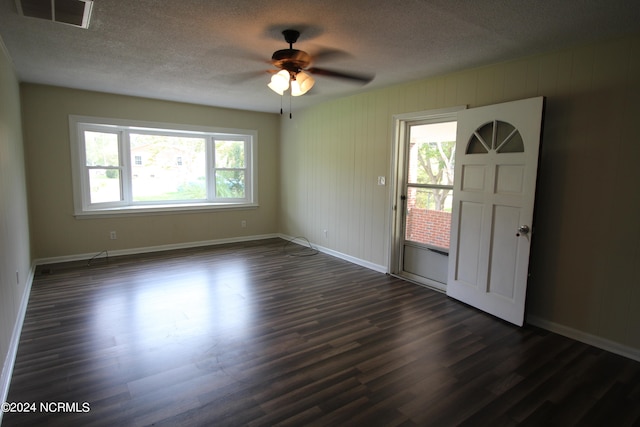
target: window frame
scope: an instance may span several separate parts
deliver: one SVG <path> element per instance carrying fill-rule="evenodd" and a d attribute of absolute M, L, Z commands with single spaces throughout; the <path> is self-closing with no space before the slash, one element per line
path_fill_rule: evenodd
<path fill-rule="evenodd" d="M 92 216 L 111 216 L 136 214 L 165 213 L 199 210 L 242 209 L 258 207 L 257 176 L 257 146 L 258 132 L 254 130 L 223 128 L 166 123 L 71 115 L 69 117 L 74 209 L 75 217 Z M 168 136 L 197 137 L 205 139 L 205 157 L 207 198 L 196 200 L 157 201 L 133 201 L 132 190 L 133 159 L 131 157 L 129 133 L 159 134 Z M 90 167 L 86 165 L 86 157 L 84 134 L 86 130 L 118 134 L 118 144 L 119 164 L 117 168 L 120 172 L 121 200 L 114 202 L 91 203 L 89 176 Z M 236 198 L 217 198 L 215 190 L 215 141 L 244 141 L 245 198 Z"/>

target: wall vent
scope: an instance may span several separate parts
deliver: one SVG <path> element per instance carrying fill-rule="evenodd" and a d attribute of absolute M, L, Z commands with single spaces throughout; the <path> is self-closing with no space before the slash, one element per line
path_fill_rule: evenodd
<path fill-rule="evenodd" d="M 88 28 L 93 4 L 93 0 L 15 0 L 18 12 L 22 16 L 37 18 L 65 24 L 83 28 Z"/>

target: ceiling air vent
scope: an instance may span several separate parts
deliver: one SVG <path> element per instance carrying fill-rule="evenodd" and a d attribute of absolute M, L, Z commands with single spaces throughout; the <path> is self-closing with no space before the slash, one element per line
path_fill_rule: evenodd
<path fill-rule="evenodd" d="M 16 0 L 17 10 L 20 15 L 29 17 L 38 18 L 83 28 L 88 28 L 93 2 L 92 0 Z"/>

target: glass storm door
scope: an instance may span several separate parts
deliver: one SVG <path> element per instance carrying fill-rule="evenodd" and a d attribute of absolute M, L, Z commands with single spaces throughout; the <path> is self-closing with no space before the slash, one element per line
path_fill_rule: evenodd
<path fill-rule="evenodd" d="M 442 290 L 446 289 L 451 216 L 454 170 L 453 172 L 456 138 L 456 123 L 454 114 L 448 117 L 406 122 L 404 126 L 403 151 L 403 172 L 400 185 L 401 231 L 399 255 L 399 275 L 422 284 Z"/>

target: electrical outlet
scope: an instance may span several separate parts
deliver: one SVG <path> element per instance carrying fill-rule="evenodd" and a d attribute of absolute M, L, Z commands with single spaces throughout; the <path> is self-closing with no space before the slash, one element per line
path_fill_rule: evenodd
<path fill-rule="evenodd" d="M 116 240 L 117 238 L 117 236 L 116 231 L 110 231 L 110 232 L 109 236 L 111 240 Z"/>
<path fill-rule="evenodd" d="M 378 176 L 377 180 L 377 184 L 380 186 L 385 186 L 386 184 L 386 180 L 385 176 Z"/>
<path fill-rule="evenodd" d="M 323 231 L 324 238 L 327 239 L 328 237 L 328 231 L 329 230 L 325 229 Z"/>
<path fill-rule="evenodd" d="M 246 220 L 242 220 L 241 223 L 241 228 L 246 228 L 247 224 L 247 221 Z"/>

